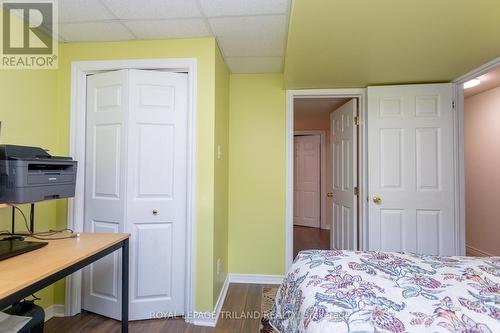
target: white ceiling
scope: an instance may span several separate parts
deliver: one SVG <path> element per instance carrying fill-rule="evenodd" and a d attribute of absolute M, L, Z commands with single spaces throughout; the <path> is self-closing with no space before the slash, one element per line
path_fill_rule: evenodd
<path fill-rule="evenodd" d="M 218 42 L 226 62 L 232 73 L 265 73 L 282 71 L 291 0 L 60 0 L 59 5 L 59 34 L 62 42 L 98 41 L 113 41 L 139 39 L 167 39 L 205 37 L 214 36 Z"/>

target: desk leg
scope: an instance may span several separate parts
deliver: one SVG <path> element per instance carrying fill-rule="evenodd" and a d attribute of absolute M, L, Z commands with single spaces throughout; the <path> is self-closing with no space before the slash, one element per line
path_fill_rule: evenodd
<path fill-rule="evenodd" d="M 122 252 L 122 309 L 121 311 L 122 315 L 122 319 L 121 324 L 122 322 L 121 331 L 123 333 L 128 333 L 128 328 L 129 294 L 129 240 L 127 239 L 123 241 Z"/>

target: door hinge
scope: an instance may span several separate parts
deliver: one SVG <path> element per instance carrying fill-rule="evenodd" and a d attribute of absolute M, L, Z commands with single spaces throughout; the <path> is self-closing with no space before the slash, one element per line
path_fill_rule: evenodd
<path fill-rule="evenodd" d="M 354 187 L 354 195 L 357 196 L 359 195 L 359 187 L 355 186 L 357 187 Z"/>
<path fill-rule="evenodd" d="M 359 126 L 360 122 L 359 116 L 355 116 L 354 119 L 354 124 L 357 126 Z"/>
<path fill-rule="evenodd" d="M 452 101 L 452 108 L 455 109 L 455 101 Z"/>

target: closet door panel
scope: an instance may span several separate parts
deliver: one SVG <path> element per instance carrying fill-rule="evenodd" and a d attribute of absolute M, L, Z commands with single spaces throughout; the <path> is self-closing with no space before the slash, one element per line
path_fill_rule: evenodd
<path fill-rule="evenodd" d="M 129 108 L 128 91 L 128 70 L 117 71 L 92 75 L 87 78 L 86 147 L 86 165 L 80 168 L 85 174 L 84 231 L 89 232 L 123 232 L 125 228 L 126 184 L 127 162 L 126 164 Z M 120 254 L 115 252 L 84 269 L 83 274 L 82 308 L 86 310 L 119 320 L 121 316 L 121 275 L 121 263 Z"/>
<path fill-rule="evenodd" d="M 150 71 L 130 70 L 130 103 L 131 107 L 128 145 L 129 149 L 128 164 L 130 168 L 127 178 L 127 230 L 132 233 L 131 246 L 131 319 L 147 318 L 151 312 L 160 311 L 180 315 L 184 314 L 186 265 L 185 261 L 187 189 L 187 74 Z"/>

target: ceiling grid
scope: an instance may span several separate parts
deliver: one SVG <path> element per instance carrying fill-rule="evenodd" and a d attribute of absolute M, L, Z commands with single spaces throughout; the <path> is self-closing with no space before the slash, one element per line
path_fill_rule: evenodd
<path fill-rule="evenodd" d="M 115 41 L 143 39 L 169 39 L 215 37 L 227 64 L 232 73 L 259 73 L 282 72 L 290 11 L 290 0 L 141 0 L 65 0 L 59 2 L 60 41 L 65 42 Z"/>

